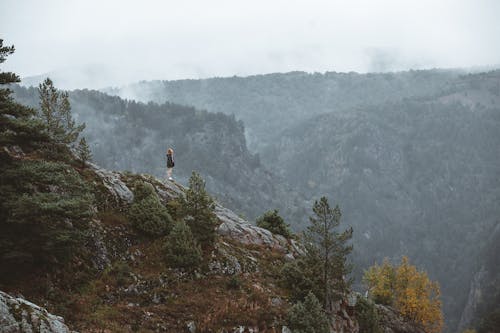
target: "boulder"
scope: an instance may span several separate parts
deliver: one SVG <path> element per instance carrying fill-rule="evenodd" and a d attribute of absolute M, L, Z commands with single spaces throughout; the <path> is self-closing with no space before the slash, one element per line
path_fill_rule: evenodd
<path fill-rule="evenodd" d="M 119 172 L 115 172 L 111 171 L 101 168 L 94 164 L 88 163 L 93 169 L 96 174 L 102 179 L 103 185 L 107 188 L 110 193 L 117 201 L 122 202 L 129 204 L 133 203 L 134 196 L 132 192 L 121 179 L 121 175 Z"/>
<path fill-rule="evenodd" d="M 21 298 L 12 296 L 0 291 L 0 332 L 5 333 L 29 333 L 33 332 L 48 333 L 68 333 L 70 332 L 69 328 L 65 325 L 63 318 L 49 313 L 47 310 Z"/>

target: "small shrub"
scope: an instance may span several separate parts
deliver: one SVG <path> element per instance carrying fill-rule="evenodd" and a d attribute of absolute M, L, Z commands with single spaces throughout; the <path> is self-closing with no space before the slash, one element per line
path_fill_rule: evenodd
<path fill-rule="evenodd" d="M 298 302 L 288 311 L 288 324 L 291 330 L 295 333 L 330 333 L 330 326 L 328 318 L 317 298 L 311 293 L 309 293 L 303 302 Z"/>
<path fill-rule="evenodd" d="M 182 203 L 180 200 L 176 199 L 172 199 L 168 201 L 166 206 L 168 211 L 172 218 L 176 221 L 180 220 L 183 216 Z"/>
<path fill-rule="evenodd" d="M 199 174 L 193 171 L 193 172 L 189 180 L 189 187 L 186 192 L 186 197 L 183 201 L 183 207 L 182 207 L 186 222 L 190 228 L 197 242 L 203 246 L 210 246 L 216 241 L 216 228 L 218 224 L 218 220 L 215 214 L 215 204 L 213 199 L 208 194 L 205 189 L 205 183 Z"/>
<path fill-rule="evenodd" d="M 201 249 L 196 243 L 189 227 L 184 221 L 179 221 L 174 226 L 166 241 L 164 248 L 165 258 L 168 265 L 173 268 L 177 268 L 182 270 L 191 272 L 198 268 L 202 261 Z"/>
<path fill-rule="evenodd" d="M 153 186 L 149 183 L 141 181 L 136 181 L 134 184 L 134 201 L 140 201 L 145 199 L 151 196 L 156 196 L 156 192 Z"/>
<path fill-rule="evenodd" d="M 373 333 L 382 333 L 380 326 L 378 314 L 374 303 L 367 299 L 360 297 L 357 301 L 355 309 L 358 321 L 360 332 Z"/>
<path fill-rule="evenodd" d="M 268 230 L 275 234 L 281 235 L 287 238 L 291 238 L 291 233 L 289 229 L 289 225 L 285 223 L 284 219 L 278 214 L 278 210 L 276 209 L 272 211 L 268 211 L 263 215 L 257 219 L 256 224 L 260 227 Z"/>
<path fill-rule="evenodd" d="M 239 290 L 241 287 L 241 281 L 238 277 L 234 276 L 233 275 L 227 283 L 227 287 L 228 289 Z"/>
<path fill-rule="evenodd" d="M 173 223 L 172 219 L 168 212 L 166 207 L 162 205 L 152 185 L 143 182 L 136 185 L 134 191 L 134 202 L 131 206 L 128 213 L 129 219 L 133 226 L 144 233 L 155 236 L 167 234 L 170 230 Z"/>
<path fill-rule="evenodd" d="M 122 261 L 117 261 L 119 262 L 114 263 L 110 271 L 109 270 L 109 275 L 114 277 L 118 286 L 123 286 L 127 284 L 130 280 L 130 276 L 131 270 L 129 266 L 126 262 Z"/>

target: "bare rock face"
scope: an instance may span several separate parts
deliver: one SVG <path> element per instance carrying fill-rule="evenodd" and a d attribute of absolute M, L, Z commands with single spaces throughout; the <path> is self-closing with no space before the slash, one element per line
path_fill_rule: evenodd
<path fill-rule="evenodd" d="M 94 164 L 90 164 L 94 170 L 94 172 L 103 180 L 103 184 L 114 197 L 118 201 L 124 202 L 129 204 L 133 202 L 134 196 L 132 192 L 121 179 L 121 176 L 119 172 L 108 171 L 108 170 L 101 168 Z"/>
<path fill-rule="evenodd" d="M 380 319 L 380 323 L 384 333 L 425 333 L 424 329 L 416 324 L 405 321 L 401 315 L 395 310 L 389 307 L 382 306 L 377 304 L 376 306 L 378 314 Z"/>
<path fill-rule="evenodd" d="M 48 313 L 47 310 L 23 299 L 24 298 L 17 298 L 0 291 L 0 332 L 5 333 L 29 333 L 33 332 L 48 333 L 69 333 L 70 331 L 64 322 L 64 318 Z"/>
<path fill-rule="evenodd" d="M 299 254 L 303 253 L 303 250 L 298 243 L 293 240 L 287 240 L 285 237 L 271 233 L 269 230 L 255 226 L 244 220 L 231 211 L 219 205 L 217 205 L 215 209 L 216 214 L 221 223 L 216 231 L 222 236 L 230 238 L 244 244 L 259 245 L 265 246 L 283 253 L 288 257 L 293 258 Z"/>
<path fill-rule="evenodd" d="M 240 217 L 230 210 L 216 203 L 215 212 L 220 222 L 217 232 L 221 236 L 229 238 L 248 245 L 261 245 L 281 252 L 293 259 L 294 257 L 303 252 L 300 246 L 294 240 L 288 240 L 282 236 L 274 234 L 267 230 L 251 224 Z M 96 174 L 102 180 L 103 184 L 118 203 L 129 204 L 133 202 L 133 193 L 127 186 L 123 180 L 123 175 L 118 172 L 112 172 L 92 165 Z M 141 175 L 142 180 L 151 184 L 155 189 L 163 203 L 184 195 L 184 188 L 180 185 L 172 181 L 167 181 L 163 182 L 151 176 Z"/>

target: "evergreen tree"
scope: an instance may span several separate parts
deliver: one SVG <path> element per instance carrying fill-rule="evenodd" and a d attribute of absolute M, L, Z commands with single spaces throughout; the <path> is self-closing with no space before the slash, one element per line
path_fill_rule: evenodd
<path fill-rule="evenodd" d="M 132 225 L 139 230 L 147 234 L 154 236 L 160 236 L 168 233 L 172 227 L 173 221 L 166 207 L 161 203 L 159 198 L 152 185 L 144 182 L 139 182 L 135 184 L 134 195 L 134 201 L 128 212 L 129 219 Z"/>
<path fill-rule="evenodd" d="M 346 278 L 351 273 L 351 266 L 347 261 L 347 256 L 352 250 L 352 246 L 347 244 L 352 237 L 352 227 L 342 232 L 336 231 L 340 223 L 341 212 L 339 207 L 331 208 L 326 197 L 323 197 L 314 203 L 313 208 L 314 215 L 310 217 L 310 223 L 305 234 L 306 240 L 307 257 L 308 265 L 312 272 L 315 272 L 311 278 L 315 281 L 315 289 L 320 288 L 316 294 L 318 298 L 322 301 L 325 310 L 329 310 L 333 302 L 342 294 L 348 291 L 352 280 Z"/>
<path fill-rule="evenodd" d="M 294 333 L 330 333 L 330 326 L 328 318 L 320 303 L 313 293 L 311 291 L 305 298 L 304 302 L 298 302 L 294 304 L 288 313 L 288 324 Z"/>
<path fill-rule="evenodd" d="M 86 141 L 85 137 L 82 137 L 79 142 L 76 151 L 77 151 L 77 155 L 81 162 L 83 167 L 85 166 L 86 162 L 90 161 L 92 158 L 92 154 L 89 146 Z"/>
<path fill-rule="evenodd" d="M 167 263 L 170 267 L 178 268 L 187 271 L 192 271 L 199 267 L 202 260 L 201 249 L 196 243 L 189 227 L 185 222 L 181 220 L 175 224 L 166 241 L 164 250 Z"/>
<path fill-rule="evenodd" d="M 359 331 L 365 333 L 381 333 L 383 332 L 380 326 L 380 321 L 375 304 L 370 300 L 363 297 L 358 297 L 355 307 L 356 317 L 358 321 L 359 327 Z"/>
<path fill-rule="evenodd" d="M 69 96 L 67 92 L 59 92 L 54 86 L 52 81 L 48 78 L 39 85 L 39 90 L 40 106 L 39 115 L 45 124 L 50 135 L 56 142 L 70 145 L 75 143 L 79 135 L 85 127 L 85 123 L 77 126 L 71 114 L 71 107 L 69 101 Z"/>
<path fill-rule="evenodd" d="M 23 148 L 36 147 L 40 142 L 44 142 L 49 139 L 45 133 L 43 124 L 34 117 L 36 113 L 34 109 L 24 106 L 15 102 L 11 96 L 12 91 L 10 89 L 1 87 L 0 90 L 0 144 L 3 145 L 15 144 Z M 10 72 L 0 72 L 0 85 L 3 86 L 7 84 L 15 83 L 20 81 L 19 77 L 15 74 Z M 3 46 L 3 40 L 0 38 L 0 64 L 4 62 L 8 56 L 15 52 L 14 46 Z"/>
<path fill-rule="evenodd" d="M 289 225 L 285 223 L 283 218 L 279 214 L 278 210 L 274 209 L 276 210 L 268 211 L 263 215 L 257 219 L 256 224 L 260 227 L 268 230 L 273 233 L 281 235 L 287 238 L 291 238 L 291 234 L 289 229 Z"/>
<path fill-rule="evenodd" d="M 183 203 L 183 208 L 186 222 L 190 228 L 196 240 L 203 246 L 208 246 L 212 245 L 216 237 L 216 229 L 218 221 L 214 211 L 215 207 L 215 203 L 205 190 L 205 183 L 199 174 L 193 171 L 189 181 L 189 187 L 186 192 L 186 197 Z"/>
<path fill-rule="evenodd" d="M 0 91 L 0 265 L 6 269 L 10 263 L 15 266 L 13 273 L 21 271 L 21 267 L 32 269 L 38 265 L 59 263 L 70 258 L 76 248 L 83 242 L 92 213 L 93 196 L 83 178 L 64 161 L 56 160 L 49 161 L 40 158 L 42 154 L 39 148 L 45 146 L 51 149 L 57 145 L 48 135 L 46 128 L 40 119 L 36 119 L 36 111 L 17 103 L 12 99 L 10 90 L 2 87 Z M 1 73 L 0 74 L 0 85 L 19 82 L 19 78 L 14 73 Z M 3 40 L 0 40 L 0 63 L 4 62 L 7 56 L 14 52 L 14 47 L 3 47 Z M 29 152 L 33 158 L 27 159 L 19 158 Z M 9 276 L 0 275 L 0 280 Z"/>

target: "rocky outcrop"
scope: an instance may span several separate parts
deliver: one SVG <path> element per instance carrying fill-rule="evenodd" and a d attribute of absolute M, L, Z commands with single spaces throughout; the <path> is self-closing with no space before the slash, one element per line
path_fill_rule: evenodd
<path fill-rule="evenodd" d="M 0 291 L 0 332 L 5 333 L 29 333 L 33 332 L 46 333 L 69 333 L 70 331 L 64 322 L 63 318 L 49 313 L 47 310 L 32 303 L 22 298 L 10 296 L 10 295 Z"/>
<path fill-rule="evenodd" d="M 123 202 L 129 204 L 133 202 L 134 196 L 132 192 L 121 179 L 121 174 L 118 172 L 109 171 L 105 169 L 101 168 L 94 164 L 90 164 L 95 172 L 101 179 L 103 184 L 112 196 L 119 202 Z"/>
<path fill-rule="evenodd" d="M 415 323 L 412 323 L 404 320 L 403 318 L 395 309 L 376 304 L 378 316 L 379 314 L 380 325 L 384 333 L 425 333 L 424 329 Z"/>
<path fill-rule="evenodd" d="M 283 253 L 283 254 L 292 259 L 304 251 L 301 247 L 295 240 L 288 240 L 283 236 L 274 234 L 267 230 L 251 224 L 240 217 L 230 210 L 217 203 L 215 208 L 215 212 L 220 222 L 220 224 L 217 230 L 218 234 L 247 245 L 261 245 Z M 133 193 L 124 180 L 126 176 L 119 172 L 112 172 L 92 164 L 91 165 L 97 176 L 101 179 L 102 183 L 110 194 L 118 204 L 129 204 L 133 202 Z M 163 181 L 148 175 L 139 175 L 138 178 L 151 184 L 157 192 L 160 198 L 164 203 L 184 195 L 185 189 L 180 185 L 172 181 Z"/>

